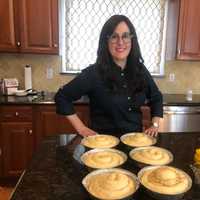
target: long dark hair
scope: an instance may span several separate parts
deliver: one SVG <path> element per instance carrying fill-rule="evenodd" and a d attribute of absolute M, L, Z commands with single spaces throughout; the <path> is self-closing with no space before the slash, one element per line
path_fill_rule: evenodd
<path fill-rule="evenodd" d="M 141 54 L 135 29 L 133 25 L 129 19 L 126 16 L 122 15 L 115 15 L 111 17 L 110 17 L 104 25 L 101 31 L 99 40 L 99 44 L 97 52 L 97 58 L 96 63 L 98 67 L 101 76 L 111 91 L 116 91 L 120 86 L 115 74 L 116 74 L 116 65 L 113 60 L 108 48 L 108 37 L 111 36 L 115 29 L 117 25 L 121 22 L 125 22 L 129 28 L 131 34 L 133 35 L 131 43 L 131 49 L 127 59 L 127 64 L 126 68 L 127 72 L 128 72 L 126 77 L 129 90 L 130 93 L 133 94 L 141 91 L 145 88 L 143 73 L 144 66 L 143 61 Z"/>

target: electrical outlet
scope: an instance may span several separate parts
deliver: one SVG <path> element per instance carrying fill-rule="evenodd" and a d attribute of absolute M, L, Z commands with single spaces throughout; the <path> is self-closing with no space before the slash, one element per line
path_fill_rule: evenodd
<path fill-rule="evenodd" d="M 46 78 L 48 79 L 52 79 L 53 77 L 53 68 L 50 66 L 46 68 Z"/>
<path fill-rule="evenodd" d="M 169 76 L 169 80 L 170 82 L 174 82 L 175 80 L 175 74 L 174 73 L 170 73 Z"/>

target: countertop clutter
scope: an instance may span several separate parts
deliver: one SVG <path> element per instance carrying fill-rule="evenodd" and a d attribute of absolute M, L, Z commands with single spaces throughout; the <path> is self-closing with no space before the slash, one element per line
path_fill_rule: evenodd
<path fill-rule="evenodd" d="M 73 200 L 88 200 L 90 199 L 87 193 L 84 189 L 81 183 L 84 176 L 89 173 L 86 167 L 80 163 L 80 156 L 85 151 L 84 147 L 80 145 L 81 137 L 74 135 L 62 135 L 45 138 L 40 148 L 34 155 L 32 161 L 27 169 L 21 177 L 10 200 L 41 200 L 45 199 L 54 200 L 64 200 L 68 199 Z M 174 156 L 174 160 L 170 165 L 181 169 L 190 175 L 193 180 L 194 176 L 193 173 L 189 166 L 193 161 L 195 150 L 200 144 L 200 133 L 192 133 L 188 134 L 182 133 L 164 133 L 159 135 L 157 146 L 163 147 L 171 151 Z M 199 186 L 193 182 L 192 188 L 186 193 L 183 199 L 186 200 L 200 200 L 200 193 Z M 134 197 L 135 200 L 154 200 L 154 198 L 150 197 L 141 186 Z M 130 170 L 137 175 L 138 170 L 137 167 L 127 161 L 123 168 Z"/>
<path fill-rule="evenodd" d="M 43 92 L 38 92 L 37 94 L 31 95 L 22 96 L 8 95 L 1 95 L 0 98 L 0 105 L 15 104 L 28 104 L 32 105 L 37 104 L 55 104 L 54 99 L 55 93 L 53 92 L 45 92 L 41 91 Z M 75 102 L 78 103 L 88 103 L 88 98 L 85 96 L 83 97 L 77 101 Z"/>
<path fill-rule="evenodd" d="M 6 96 L 7 95 L 0 96 L 0 105 L 3 104 L 54 104 L 54 97 L 55 93 L 53 92 L 39 92 L 39 93 L 35 95 L 20 96 L 12 96 L 14 95 Z M 189 102 L 187 99 L 187 96 L 184 94 L 163 94 L 163 105 L 166 106 L 200 106 L 200 95 L 194 94 L 193 93 L 192 98 Z M 78 103 L 83 103 L 88 104 L 89 101 L 87 97 L 85 96 L 82 97 L 82 98 L 75 102 Z"/>

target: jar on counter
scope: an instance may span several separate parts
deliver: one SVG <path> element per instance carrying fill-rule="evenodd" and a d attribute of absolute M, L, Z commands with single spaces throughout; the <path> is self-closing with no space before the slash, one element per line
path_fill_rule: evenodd
<path fill-rule="evenodd" d="M 195 150 L 194 159 L 194 164 L 189 166 L 191 167 L 192 171 L 193 169 L 194 177 L 194 182 L 200 186 L 200 148 L 198 148 Z"/>

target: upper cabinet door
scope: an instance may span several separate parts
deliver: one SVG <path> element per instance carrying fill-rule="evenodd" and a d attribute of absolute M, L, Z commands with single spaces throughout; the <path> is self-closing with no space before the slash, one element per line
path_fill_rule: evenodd
<path fill-rule="evenodd" d="M 21 48 L 21 52 L 50 53 L 58 53 L 58 0 L 47 0 L 43 1 L 39 0 L 19 0 L 20 6 L 19 12 L 20 20 L 20 28 Z"/>
<path fill-rule="evenodd" d="M 59 33 L 58 22 L 58 0 L 0 0 L 0 51 L 3 52 L 43 53 L 50 54 L 58 54 L 59 46 L 59 41 L 58 37 Z"/>
<path fill-rule="evenodd" d="M 180 8 L 179 29 L 178 36 L 177 55 L 177 59 L 186 60 L 200 60 L 200 1 L 198 0 L 181 0 L 180 3 Z"/>
<path fill-rule="evenodd" d="M 15 7 L 14 0 L 1 0 L 0 3 L 0 43 L 0 51 L 9 52 L 14 52 L 18 51 L 17 42 L 16 40 L 17 34 L 15 30 L 15 11 L 16 11 Z"/>

